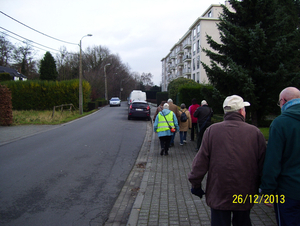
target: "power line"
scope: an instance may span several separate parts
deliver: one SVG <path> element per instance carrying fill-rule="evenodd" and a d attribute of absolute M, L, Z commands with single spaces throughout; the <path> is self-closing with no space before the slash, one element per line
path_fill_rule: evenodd
<path fill-rule="evenodd" d="M 16 40 L 20 42 L 24 43 L 24 40 L 21 40 L 6 33 L 2 32 L 1 33 L 5 36 L 7 36 Z M 46 52 L 49 50 L 46 50 L 37 46 L 31 44 L 31 46 L 40 50 L 46 51 Z M 78 55 L 78 53 L 67 52 L 66 54 L 73 55 Z M 60 52 L 60 50 L 53 49 L 49 47 L 45 46 L 43 47 L 45 47 L 53 50 L 57 52 Z M 18 36 L 28 41 L 32 42 L 32 41 L 27 39 L 20 36 Z M 6 29 L 3 30 L 5 30 L 9 32 L 11 32 Z M 3 29 L 1 26 L 0 28 L 2 28 Z M 36 44 L 38 44 L 37 42 Z M 52 52 L 51 50 L 50 52 Z"/>
<path fill-rule="evenodd" d="M 41 44 L 35 42 L 31 40 L 25 38 L 17 34 L 15 34 L 15 33 L 8 30 L 2 27 L 0 27 L 2 29 L 14 35 L 24 39 L 30 42 L 34 43 L 43 47 L 45 47 L 49 49 L 51 49 L 55 51 L 58 51 L 59 53 L 59 50 L 54 49 L 50 47 L 45 46 Z"/>
<path fill-rule="evenodd" d="M 2 34 L 9 37 L 21 42 L 25 42 L 17 38 L 3 32 L 1 32 Z M 47 50 L 41 48 L 33 45 L 31 46 L 40 50 L 46 51 L 47 53 Z M 57 49 L 56 51 L 58 51 Z"/>
<path fill-rule="evenodd" d="M 43 33 L 37 30 L 30 27 L 31 26 L 26 25 L 23 23 L 15 19 L 1 11 L 0 11 L 2 14 L 17 22 L 30 29 L 36 32 L 48 37 L 61 42 L 68 43 L 66 44 L 78 45 L 78 43 L 73 43 L 64 41 L 53 37 Z"/>

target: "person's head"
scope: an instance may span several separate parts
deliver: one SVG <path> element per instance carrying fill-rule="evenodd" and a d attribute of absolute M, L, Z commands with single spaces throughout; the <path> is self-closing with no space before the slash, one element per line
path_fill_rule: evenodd
<path fill-rule="evenodd" d="M 297 88 L 293 87 L 288 87 L 284 89 L 283 89 L 280 94 L 279 96 L 278 105 L 278 107 L 279 105 L 281 109 L 283 105 L 287 102 L 293 99 L 295 99 L 300 98 L 300 92 Z"/>
<path fill-rule="evenodd" d="M 197 104 L 197 102 L 196 98 L 193 98 L 192 101 L 193 106 L 195 104 Z"/>
<path fill-rule="evenodd" d="M 166 103 L 163 105 L 163 109 L 169 109 L 169 105 L 170 104 Z"/>
<path fill-rule="evenodd" d="M 173 100 L 172 99 L 168 99 L 167 103 L 168 102 L 169 103 L 173 103 Z"/>
<path fill-rule="evenodd" d="M 237 112 L 241 114 L 245 119 L 246 115 L 246 111 L 245 108 L 246 106 L 250 106 L 250 103 L 246 101 L 243 100 L 243 98 L 237 95 L 231 95 L 233 96 L 229 96 L 224 100 L 223 105 L 224 112 L 225 114 L 229 112 Z"/>
<path fill-rule="evenodd" d="M 181 109 L 187 108 L 186 107 L 186 106 L 183 102 L 180 107 L 181 107 Z"/>
<path fill-rule="evenodd" d="M 208 105 L 206 100 L 202 100 L 201 102 L 201 106 L 206 105 Z"/>
<path fill-rule="evenodd" d="M 159 105 L 163 106 L 166 102 L 167 101 L 161 101 L 161 104 Z"/>

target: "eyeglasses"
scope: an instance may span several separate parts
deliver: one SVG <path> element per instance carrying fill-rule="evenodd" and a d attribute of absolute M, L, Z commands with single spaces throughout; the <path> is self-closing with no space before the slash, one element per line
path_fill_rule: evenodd
<path fill-rule="evenodd" d="M 283 100 L 286 102 L 287 102 L 287 100 L 283 98 L 284 99 L 281 99 L 277 102 L 277 106 L 280 106 L 280 102 Z"/>

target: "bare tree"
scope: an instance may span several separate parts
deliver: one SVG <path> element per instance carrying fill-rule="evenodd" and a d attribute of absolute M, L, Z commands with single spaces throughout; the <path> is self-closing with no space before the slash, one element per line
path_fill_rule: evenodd
<path fill-rule="evenodd" d="M 5 34 L 2 33 L 0 36 L 0 66 L 9 67 L 12 59 L 12 52 L 14 48 L 14 47 L 11 42 L 6 39 Z"/>
<path fill-rule="evenodd" d="M 150 73 L 142 73 L 141 78 L 141 82 L 143 85 L 144 87 L 145 85 L 145 90 L 150 90 L 151 87 L 155 85 L 154 84 L 152 81 L 153 75 Z"/>
<path fill-rule="evenodd" d="M 36 62 L 34 59 L 35 52 L 34 52 L 33 48 L 29 42 L 25 42 L 25 45 L 18 45 L 14 48 L 13 53 L 13 58 L 14 62 L 13 67 L 18 71 L 29 78 L 30 79 L 32 79 L 36 77 L 37 73 Z"/>

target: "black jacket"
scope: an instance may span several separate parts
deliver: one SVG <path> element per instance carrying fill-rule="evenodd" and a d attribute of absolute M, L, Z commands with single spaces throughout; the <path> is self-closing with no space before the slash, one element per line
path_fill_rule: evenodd
<path fill-rule="evenodd" d="M 198 122 L 199 125 L 203 124 L 206 120 L 206 124 L 211 124 L 211 117 L 213 116 L 213 112 L 211 108 L 207 105 L 203 105 L 203 106 L 198 107 L 194 113 L 194 117 L 198 118 L 197 122 Z"/>

